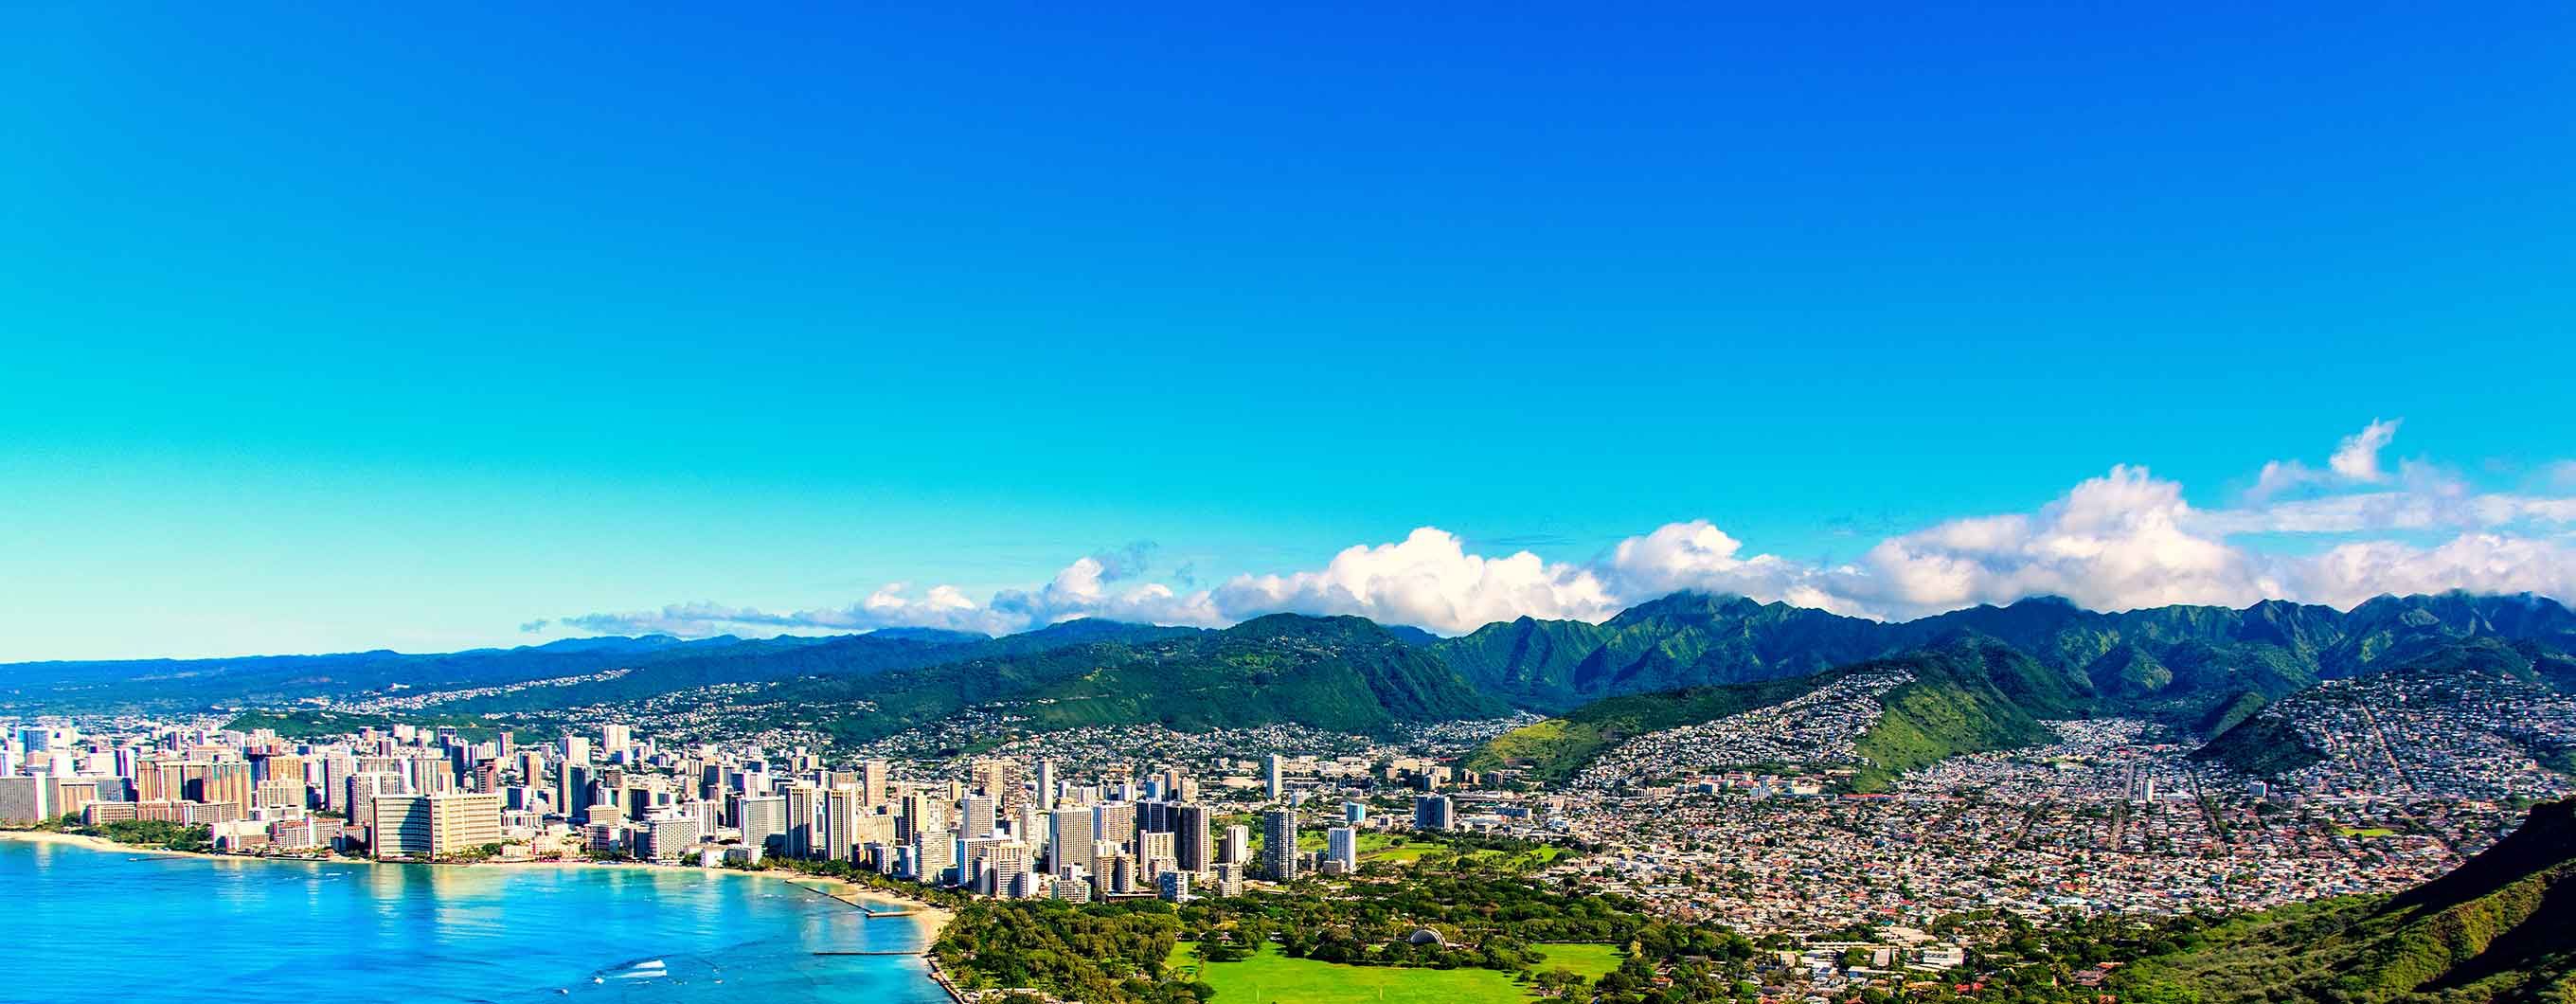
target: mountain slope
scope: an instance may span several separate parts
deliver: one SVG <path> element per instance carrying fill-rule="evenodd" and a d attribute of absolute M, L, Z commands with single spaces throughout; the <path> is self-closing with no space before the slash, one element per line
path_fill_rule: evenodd
<path fill-rule="evenodd" d="M 1604 698 L 1558 717 L 1512 730 L 1481 745 L 1467 757 L 1463 766 L 1476 772 L 1516 766 L 1532 781 L 1553 782 L 1573 775 L 1604 751 L 1635 736 L 1714 720 L 1791 700 L 1842 677 L 1844 673 L 1830 672 L 1808 677 Z"/>
<path fill-rule="evenodd" d="M 0 694 L 0 707 L 32 707 L 61 712 L 128 710 L 145 711 L 194 710 L 212 706 L 277 705 L 308 697 L 344 696 L 400 688 L 418 691 L 488 687 L 603 672 L 722 653 L 744 654 L 771 643 L 724 636 L 688 641 L 653 635 L 563 640 L 542 646 L 421 654 L 375 651 L 314 655 L 260 656 L 181 660 L 74 661 L 0 664 L 0 679 L 8 682 Z"/>
<path fill-rule="evenodd" d="M 1549 783 L 1572 775 L 1612 746 L 1639 735 L 1707 722 L 1795 699 L 1843 678 L 1864 674 L 1897 674 L 1905 681 L 1879 696 L 1880 716 L 1858 739 L 1860 788 L 1878 788 L 1897 773 L 1963 752 L 2011 748 L 2052 739 L 2041 719 L 2079 717 L 2092 709 L 2089 693 L 2069 677 L 1992 638 L 1963 633 L 1902 655 L 1853 663 L 1819 674 L 1787 679 L 1605 698 L 1561 716 L 1508 732 L 1480 746 L 1466 761 L 1469 769 L 1521 768 L 1528 779 Z"/>
<path fill-rule="evenodd" d="M 1878 623 L 1780 603 L 1761 604 L 1746 598 L 1683 592 L 1629 608 L 1604 624 L 1607 634 L 1602 647 L 1572 670 L 1577 687 L 1593 693 L 1639 693 L 1699 685 L 1741 683 L 1806 676 L 1884 651 L 1883 626 Z"/>
<path fill-rule="evenodd" d="M 757 696 L 759 703 L 823 710 L 819 726 L 843 742 L 876 739 L 974 707 L 1027 719 L 1038 728 L 1156 724 L 1187 731 L 1292 723 L 1342 731 L 1384 733 L 1402 724 L 1502 715 L 1506 707 L 1476 690 L 1429 652 L 1363 618 L 1282 614 L 1258 618 L 1227 629 L 1128 642 L 1107 642 L 906 669 L 867 678 L 813 678 L 781 684 Z"/>
<path fill-rule="evenodd" d="M 786 637 L 750 642 L 700 657 L 670 659 L 639 667 L 617 678 L 557 687 L 532 688 L 433 706 L 437 712 L 468 714 L 554 710 L 642 699 L 719 684 L 772 682 L 807 677 L 863 678 L 897 670 L 954 662 L 1040 653 L 1080 645 L 1114 641 L 1137 642 L 1199 634 L 1199 630 L 1084 619 L 999 638 L 961 632 L 892 630 L 823 639 Z"/>
<path fill-rule="evenodd" d="M 2007 749 L 2050 741 L 2056 737 L 2040 720 L 2080 717 L 2090 711 L 2090 700 L 2069 678 L 1998 640 L 1978 635 L 1962 635 L 1912 654 L 1853 666 L 1851 672 L 1900 668 L 1913 679 L 1883 695 L 1884 715 L 1859 740 L 1857 748 L 1864 761 L 1854 785 L 1861 790 L 1879 790 L 1903 772 L 1961 753 Z"/>
<path fill-rule="evenodd" d="M 2576 799 L 2536 806 L 2520 829 L 2447 875 L 2396 896 L 2333 899 L 2256 914 L 2217 926 L 2201 949 L 2136 965 L 2120 981 L 2130 1000 L 2196 1000 L 2211 1004 L 2280 1000 L 2332 1000 L 2371 1004 L 2405 1001 L 2561 1001 L 2576 997 L 2576 941 L 2566 936 L 2576 921 Z"/>
<path fill-rule="evenodd" d="M 2218 762 L 2243 773 L 2276 779 L 2324 761 L 2338 742 L 2315 731 L 2321 723 L 2350 719 L 2336 710 L 2371 702 L 2401 702 L 2420 711 L 2434 711 L 2464 703 L 2521 707 L 2536 715 L 2545 714 L 2544 706 L 2561 702 L 2570 682 L 2576 682 L 2576 661 L 2541 644 L 2528 641 L 2508 642 L 2492 635 L 2412 641 L 2385 651 L 2381 665 L 2367 676 L 2343 678 L 2272 701 L 2228 707 L 2211 721 L 2213 737 L 2192 755 L 2195 759 Z M 2576 752 L 2527 731 L 2466 726 L 2449 738 L 2460 739 L 2484 732 L 2497 748 L 2520 746 L 2544 763 Z"/>
<path fill-rule="evenodd" d="M 1513 621 L 1492 623 L 1463 636 L 1436 641 L 1430 648 L 1452 668 L 1482 691 L 1523 706 L 1559 710 L 1582 703 L 1573 679 L 1573 669 L 1603 645 L 1611 632 L 1606 626 L 1571 620 L 1539 620 L 1525 616 Z"/>

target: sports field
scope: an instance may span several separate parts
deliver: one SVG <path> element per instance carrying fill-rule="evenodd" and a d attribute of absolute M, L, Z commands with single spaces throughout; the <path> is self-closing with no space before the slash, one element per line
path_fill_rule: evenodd
<path fill-rule="evenodd" d="M 1590 980 L 1596 980 L 1617 968 L 1624 959 L 1625 951 L 1614 945 L 1571 943 L 1542 943 L 1535 946 L 1547 959 L 1531 968 L 1538 974 L 1562 968 Z"/>
<path fill-rule="evenodd" d="M 1215 988 L 1214 1004 L 1527 1004 L 1536 996 L 1508 975 L 1494 970 L 1409 968 L 1343 965 L 1288 958 L 1269 945 L 1253 958 L 1237 962 L 1199 964 L 1194 944 L 1184 943 L 1176 947 L 1167 964 L 1176 969 L 1193 969 L 1198 979 Z M 1553 944 L 1538 946 L 1549 956 L 1541 971 L 1561 967 L 1592 978 L 1618 965 L 1619 950 L 1607 945 Z"/>

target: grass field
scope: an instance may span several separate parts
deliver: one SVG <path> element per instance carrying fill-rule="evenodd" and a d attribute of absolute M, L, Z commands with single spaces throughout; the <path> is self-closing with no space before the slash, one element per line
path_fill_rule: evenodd
<path fill-rule="evenodd" d="M 1436 969 L 1338 965 L 1285 957 L 1268 945 L 1250 960 L 1200 965 L 1193 944 L 1178 945 L 1167 963 L 1175 969 L 1197 969 L 1197 978 L 1215 988 L 1214 1004 L 1525 1004 L 1535 998 L 1502 972 L 1479 969 Z"/>
<path fill-rule="evenodd" d="M 1616 969 L 1625 958 L 1625 952 L 1617 946 L 1601 944 L 1563 943 L 1542 943 L 1536 946 L 1546 957 L 1546 961 L 1531 968 L 1536 972 L 1543 973 L 1560 968 L 1568 970 L 1589 980 L 1597 980 L 1603 975 Z"/>
<path fill-rule="evenodd" d="M 1370 830 L 1359 835 L 1356 849 L 1361 862 L 1384 861 L 1409 864 L 1427 854 L 1446 850 L 1444 846 L 1434 841 L 1416 841 L 1406 836 Z M 1327 838 L 1321 832 L 1309 832 L 1300 835 L 1300 850 L 1324 850 Z"/>

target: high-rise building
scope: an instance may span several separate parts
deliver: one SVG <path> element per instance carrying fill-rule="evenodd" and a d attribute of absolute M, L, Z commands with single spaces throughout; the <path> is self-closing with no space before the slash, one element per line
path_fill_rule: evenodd
<path fill-rule="evenodd" d="M 1283 882 L 1294 881 L 1297 876 L 1296 818 L 1292 809 L 1274 808 L 1263 811 L 1260 815 L 1263 842 L 1260 865 L 1264 874 L 1273 880 Z"/>
<path fill-rule="evenodd" d="M 743 843 L 755 847 L 765 846 L 774 839 L 783 843 L 787 828 L 788 815 L 787 800 L 784 796 L 759 796 L 740 799 L 738 814 Z"/>
<path fill-rule="evenodd" d="M 568 760 L 559 766 L 556 796 L 556 808 L 575 824 L 587 823 L 593 777 L 590 765 L 586 760 Z"/>
<path fill-rule="evenodd" d="M 687 852 L 697 848 L 703 831 L 700 821 L 694 817 L 674 814 L 667 816 L 658 816 L 646 821 L 638 830 L 649 842 L 649 859 L 662 862 L 675 862 L 681 860 Z"/>
<path fill-rule="evenodd" d="M 380 859 L 405 859 L 434 857 L 430 795 L 379 794 L 368 801 L 371 854 Z"/>
<path fill-rule="evenodd" d="M 998 759 L 977 760 L 971 767 L 973 782 L 979 794 L 998 800 L 1005 797 L 1010 788 L 1012 761 Z"/>
<path fill-rule="evenodd" d="M 601 725 L 601 754 L 613 761 L 622 761 L 625 754 L 633 744 L 631 727 L 625 724 L 610 723 Z"/>
<path fill-rule="evenodd" d="M 990 796 L 974 796 L 963 799 L 961 834 L 968 839 L 979 839 L 991 837 L 998 824 L 996 799 Z"/>
<path fill-rule="evenodd" d="M 1214 862 L 1210 838 L 1210 814 L 1206 806 L 1189 802 L 1172 804 L 1170 815 L 1174 823 L 1174 852 L 1176 867 L 1184 871 L 1205 872 Z"/>
<path fill-rule="evenodd" d="M 252 765 L 246 761 L 228 760 L 208 764 L 199 801 L 234 805 L 246 813 L 255 803 L 255 785 L 252 779 Z"/>
<path fill-rule="evenodd" d="M 1443 794 L 1417 797 L 1414 804 L 1414 826 L 1416 830 L 1435 831 L 1445 831 L 1454 827 L 1454 808 L 1451 799 Z"/>
<path fill-rule="evenodd" d="M 888 762 L 882 759 L 872 759 L 861 763 L 858 773 L 862 804 L 868 806 L 884 805 L 887 801 L 890 770 Z"/>
<path fill-rule="evenodd" d="M 1130 802 L 1106 802 L 1093 807 L 1094 821 L 1093 829 L 1096 839 L 1114 842 L 1123 845 L 1132 845 L 1137 839 L 1137 804 Z"/>
<path fill-rule="evenodd" d="M 1054 764 L 1049 759 L 1039 759 L 1036 764 L 1034 775 L 1036 806 L 1041 811 L 1053 810 L 1056 803 L 1055 785 L 1056 781 Z"/>
<path fill-rule="evenodd" d="M 822 810 L 822 789 L 800 784 L 791 787 L 786 794 L 786 813 L 784 839 L 785 853 L 795 858 L 812 858 L 818 856 L 822 835 L 817 832 L 817 822 Z"/>
<path fill-rule="evenodd" d="M 1265 762 L 1265 788 L 1268 799 L 1280 799 L 1285 791 L 1284 768 L 1284 759 L 1280 754 L 1272 753 L 1267 756 Z"/>
<path fill-rule="evenodd" d="M 1250 863 L 1250 828 L 1241 824 L 1232 824 L 1227 829 L 1218 849 L 1218 863 L 1245 865 Z"/>
<path fill-rule="evenodd" d="M 994 895 L 1015 898 L 1024 898 L 1035 894 L 1035 888 L 1029 881 L 1039 876 L 1034 873 L 1034 849 L 1013 839 L 1001 842 L 994 846 L 988 858 L 990 879 L 989 892 Z"/>
<path fill-rule="evenodd" d="M 830 860 L 849 860 L 858 840 L 859 792 L 856 788 L 834 788 L 826 792 L 823 830 L 825 837 L 824 857 Z"/>
<path fill-rule="evenodd" d="M 376 798 L 403 794 L 403 781 L 399 775 L 388 772 L 362 772 L 350 774 L 345 780 L 342 802 L 347 819 L 351 825 L 369 828 L 369 841 L 375 840 L 372 834 L 374 818 L 372 803 Z"/>
<path fill-rule="evenodd" d="M 1055 810 L 1050 815 L 1050 836 L 1048 844 L 1049 867 L 1059 873 L 1068 866 L 1080 867 L 1086 871 L 1094 870 L 1095 818 L 1092 810 L 1078 807 Z"/>
<path fill-rule="evenodd" d="M 915 834 L 916 843 L 912 845 L 913 870 L 907 877 L 919 882 L 934 884 L 944 881 L 944 876 L 956 863 L 956 844 L 953 836 L 944 832 L 924 832 Z"/>
<path fill-rule="evenodd" d="M 322 757 L 322 783 L 325 807 L 331 811 L 353 819 L 348 810 L 346 783 L 347 778 L 356 772 L 356 758 L 343 751 L 334 751 Z"/>
<path fill-rule="evenodd" d="M 898 843 L 911 844 L 924 834 L 945 829 L 945 820 L 938 818 L 941 814 L 929 795 L 919 791 L 908 791 L 899 799 L 895 835 Z"/>
<path fill-rule="evenodd" d="M 1355 827 L 1365 823 L 1367 818 L 1367 807 L 1364 803 L 1356 801 L 1344 801 L 1343 808 L 1345 823 Z"/>
<path fill-rule="evenodd" d="M 58 819 L 63 813 L 56 811 L 53 802 L 54 786 L 50 777 L 39 775 L 22 777 L 0 777 L 0 822 L 17 823 L 35 823 Z"/>
<path fill-rule="evenodd" d="M 1327 833 L 1326 862 L 1338 865 L 1338 870 L 1344 875 L 1358 870 L 1356 831 L 1350 826 L 1331 828 Z"/>
<path fill-rule="evenodd" d="M 257 806 L 265 809 L 300 808 L 305 808 L 305 788 L 300 780 L 281 779 L 260 781 L 255 787 L 254 801 Z"/>
<path fill-rule="evenodd" d="M 483 793 L 444 793 L 425 795 L 385 795 L 372 799 L 374 854 L 377 858 L 424 859 L 444 857 L 477 847 L 501 842 L 499 795 Z"/>

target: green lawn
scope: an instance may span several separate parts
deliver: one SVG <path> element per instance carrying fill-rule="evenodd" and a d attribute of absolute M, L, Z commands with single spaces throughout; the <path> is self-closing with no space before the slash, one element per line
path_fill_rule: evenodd
<path fill-rule="evenodd" d="M 1624 950 L 1615 945 L 1579 943 L 1541 943 L 1534 946 L 1547 957 L 1545 961 L 1532 967 L 1533 971 L 1543 973 L 1560 968 L 1568 970 L 1589 980 L 1596 980 L 1617 968 L 1626 959 Z"/>
<path fill-rule="evenodd" d="M 1430 854 L 1445 850 L 1436 844 L 1409 844 L 1401 846 L 1386 846 L 1373 851 L 1363 851 L 1362 856 L 1363 863 L 1371 861 L 1385 861 L 1397 863 L 1413 863 Z"/>
<path fill-rule="evenodd" d="M 1356 850 L 1362 863 L 1374 861 L 1387 861 L 1399 863 L 1411 863 L 1430 853 L 1447 850 L 1437 841 L 1416 840 L 1408 836 L 1377 831 L 1360 833 Z M 1308 831 L 1300 834 L 1300 850 L 1324 850 L 1327 842 L 1325 835 L 1319 831 Z"/>
<path fill-rule="evenodd" d="M 1500 863 L 1508 867 L 1523 868 L 1533 868 L 1544 867 L 1571 853 L 1567 848 L 1554 845 L 1543 845 L 1526 851 L 1512 852 L 1506 861 L 1506 852 L 1492 849 L 1481 849 L 1468 852 L 1468 857 L 1481 860 Z"/>
<path fill-rule="evenodd" d="M 1214 1004 L 1527 1004 L 1535 998 L 1502 972 L 1479 969 L 1437 969 L 1339 965 L 1285 957 L 1268 945 L 1250 960 L 1200 965 L 1194 944 L 1183 943 L 1175 949 L 1167 964 L 1177 970 L 1197 970 L 1197 978 L 1215 988 Z"/>

